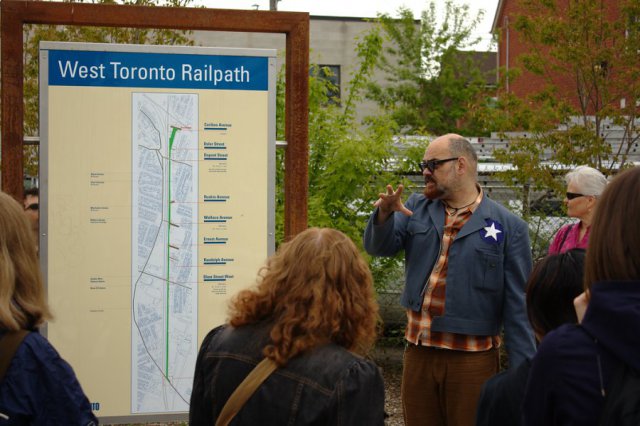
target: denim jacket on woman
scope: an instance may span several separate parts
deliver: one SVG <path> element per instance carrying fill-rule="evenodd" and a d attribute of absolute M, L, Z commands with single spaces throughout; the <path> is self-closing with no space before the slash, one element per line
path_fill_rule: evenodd
<path fill-rule="evenodd" d="M 384 385 L 379 370 L 375 364 L 358 356 L 335 344 L 327 344 L 290 360 L 285 366 L 278 369 L 260 386 L 230 423 L 232 425 L 384 425 Z M 263 357 L 262 350 L 268 343 L 270 326 L 266 324 L 237 327 L 223 326 L 213 329 L 204 339 L 197 360 L 191 398 L 189 419 L 191 425 L 213 425 L 229 396 Z"/>

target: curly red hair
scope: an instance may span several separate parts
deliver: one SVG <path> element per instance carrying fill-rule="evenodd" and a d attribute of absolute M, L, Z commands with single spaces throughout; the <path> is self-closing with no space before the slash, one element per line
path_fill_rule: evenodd
<path fill-rule="evenodd" d="M 260 270 L 257 286 L 240 292 L 231 302 L 229 323 L 235 327 L 265 321 L 273 323 L 270 333 L 271 343 L 264 348 L 264 355 L 282 367 L 288 360 L 317 346 L 331 342 L 362 355 L 366 354 L 375 341 L 378 321 L 378 306 L 374 296 L 373 281 L 368 266 L 351 240 L 341 232 L 330 228 L 309 228 L 282 245 Z"/>

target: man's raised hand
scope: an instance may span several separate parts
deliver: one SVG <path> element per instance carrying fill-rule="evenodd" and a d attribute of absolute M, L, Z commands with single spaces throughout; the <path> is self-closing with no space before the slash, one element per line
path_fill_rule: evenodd
<path fill-rule="evenodd" d="M 401 195 L 404 188 L 401 183 L 395 191 L 391 185 L 386 185 L 386 193 L 380 193 L 378 198 L 373 205 L 379 209 L 378 213 L 377 222 L 380 224 L 387 220 L 391 213 L 397 211 L 407 216 L 411 216 L 413 212 L 406 208 L 402 202 Z"/>

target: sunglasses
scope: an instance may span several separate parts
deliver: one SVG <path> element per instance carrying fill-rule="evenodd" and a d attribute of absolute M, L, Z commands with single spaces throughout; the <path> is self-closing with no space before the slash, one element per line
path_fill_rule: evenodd
<path fill-rule="evenodd" d="M 443 159 L 439 160 L 435 159 L 419 162 L 419 166 L 422 173 L 426 169 L 433 173 L 437 167 L 441 164 L 451 161 L 457 160 L 460 158 L 458 157 L 450 157 L 452 158 Z"/>
<path fill-rule="evenodd" d="M 585 194 L 576 193 L 570 192 L 566 192 L 566 197 L 568 200 L 572 200 L 576 198 L 585 196 Z"/>

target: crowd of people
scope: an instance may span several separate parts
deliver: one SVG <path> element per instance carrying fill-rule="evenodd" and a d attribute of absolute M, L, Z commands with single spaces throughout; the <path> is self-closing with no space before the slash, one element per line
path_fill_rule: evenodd
<path fill-rule="evenodd" d="M 548 255 L 533 266 L 527 223 L 488 197 L 477 181 L 477 155 L 467 138 L 449 133 L 430 142 L 420 164 L 425 186 L 423 192 L 402 200 L 403 186 L 388 186 L 379 196 L 364 233 L 364 249 L 373 256 L 392 256 L 404 252 L 406 281 L 400 302 L 407 312 L 401 396 L 406 425 L 566 425 L 637 424 L 640 398 L 629 399 L 628 377 L 639 377 L 640 367 L 640 223 L 628 214 L 640 210 L 640 166 L 624 171 L 608 179 L 597 170 L 583 165 L 567 174 L 567 214 L 579 221 L 561 228 L 551 242 Z M 192 425 L 261 424 L 384 425 L 384 384 L 378 367 L 367 356 L 377 337 L 379 318 L 371 272 L 355 244 L 341 232 L 327 228 L 310 228 L 284 243 L 260 270 L 255 285 L 236 294 L 230 303 L 227 323 L 210 331 L 202 342 L 196 364 L 188 418 Z M 38 199 L 25 200 L 23 207 L 8 195 L 0 192 L 0 425 L 45 424 L 98 424 L 73 370 L 37 330 L 51 316 L 37 261 L 37 220 L 31 218 L 38 209 Z M 509 368 L 499 373 L 499 348 L 505 345 Z"/>

